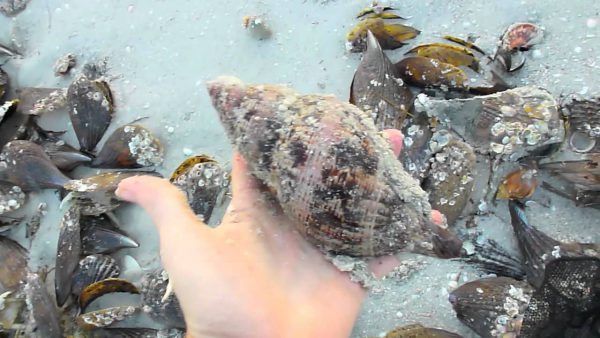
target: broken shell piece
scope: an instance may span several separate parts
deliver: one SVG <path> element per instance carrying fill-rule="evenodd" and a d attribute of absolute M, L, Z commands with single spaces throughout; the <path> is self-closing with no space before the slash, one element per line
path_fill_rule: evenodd
<path fill-rule="evenodd" d="M 386 334 L 383 338 L 463 338 L 460 335 L 443 330 L 442 329 L 425 327 L 420 324 L 412 324 L 396 328 Z"/>
<path fill-rule="evenodd" d="M 210 219 L 214 209 L 217 206 L 219 199 L 224 197 L 228 190 L 230 182 L 230 174 L 221 167 L 218 162 L 205 155 L 200 155 L 189 158 L 179 165 L 172 175 L 170 181 L 186 194 L 188 202 L 195 214 L 201 216 L 203 220 L 207 222 Z"/>
<path fill-rule="evenodd" d="M 78 266 L 73 275 L 72 293 L 79 296 L 84 289 L 89 285 L 102 280 L 119 276 L 120 269 L 115 259 L 106 255 L 95 254 L 87 256 L 80 260 Z"/>
<path fill-rule="evenodd" d="M 0 215 L 9 212 L 19 209 L 24 204 L 26 199 L 26 195 L 20 187 L 8 183 L 0 182 Z"/>
<path fill-rule="evenodd" d="M 57 60 L 54 66 L 54 72 L 56 76 L 63 76 L 67 74 L 70 70 L 71 68 L 75 67 L 76 63 L 76 57 L 73 53 L 69 53 L 57 59 Z"/>
<path fill-rule="evenodd" d="M 96 159 L 92 162 L 91 166 L 101 168 L 136 168 L 156 166 L 163 162 L 163 148 L 159 140 L 147 129 L 140 125 L 131 124 L 123 126 L 115 130 L 106 141 Z"/>
<path fill-rule="evenodd" d="M 1 1 L 0 2 L 0 12 L 9 17 L 11 17 L 16 15 L 23 11 L 26 7 L 30 0 L 3 0 Z"/>
<path fill-rule="evenodd" d="M 101 328 L 108 327 L 117 322 L 133 317 L 134 314 L 139 311 L 139 308 L 134 306 L 120 306 L 118 307 L 114 307 L 108 308 L 86 313 L 79 316 L 76 319 L 77 324 L 82 328 L 86 330 L 92 330 L 96 328 Z"/>
<path fill-rule="evenodd" d="M 62 218 L 60 225 L 60 230 L 57 248 L 55 275 L 55 287 L 57 303 L 60 307 L 64 304 L 71 293 L 72 281 L 72 275 L 78 265 L 81 250 L 80 227 L 80 210 L 76 205 L 72 205 L 65 213 Z"/>
<path fill-rule="evenodd" d="M 533 168 L 521 168 L 521 169 L 514 171 L 505 177 L 498 189 L 496 196 L 497 199 L 523 199 L 531 196 L 535 191 L 538 184 L 537 175 L 537 170 Z"/>
<path fill-rule="evenodd" d="M 19 100 L 11 100 L 13 101 L 8 101 L 4 103 L 4 104 L 0 106 L 0 121 L 1 123 L 5 116 L 12 114 L 17 110 L 17 106 L 19 105 Z"/>
<path fill-rule="evenodd" d="M 272 36 L 272 32 L 270 28 L 262 17 L 258 16 L 243 16 L 243 26 L 250 32 L 252 37 L 260 40 L 264 40 L 268 39 Z"/>
<path fill-rule="evenodd" d="M 88 285 L 82 290 L 79 296 L 79 305 L 82 311 L 91 303 L 98 298 L 106 294 L 118 292 L 137 294 L 139 293 L 138 288 L 130 282 L 126 280 L 117 278 L 107 278 Z"/>

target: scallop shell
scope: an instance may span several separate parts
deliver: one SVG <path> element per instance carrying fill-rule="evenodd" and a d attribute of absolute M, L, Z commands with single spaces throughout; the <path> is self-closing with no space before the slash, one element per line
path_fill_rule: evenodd
<path fill-rule="evenodd" d="M 0 182 L 0 215 L 17 210 L 25 203 L 26 199 L 26 195 L 20 187 L 4 182 Z"/>
<path fill-rule="evenodd" d="M 172 175 L 170 181 L 186 194 L 188 202 L 195 214 L 201 216 L 206 222 L 210 219 L 214 209 L 218 204 L 219 199 L 229 190 L 230 180 L 230 174 L 220 166 L 218 162 L 205 155 L 200 155 L 189 158 L 179 165 Z"/>
<path fill-rule="evenodd" d="M 467 283 L 452 291 L 449 298 L 458 319 L 482 337 L 487 338 L 499 337 L 501 333 L 509 333 L 518 334 L 522 324 L 523 316 L 527 308 L 533 289 L 525 282 L 519 281 L 505 277 L 495 277 L 482 279 Z"/>
<path fill-rule="evenodd" d="M 80 222 L 82 227 L 81 235 L 82 241 L 82 254 L 108 254 L 124 248 L 135 248 L 139 247 L 139 243 L 134 240 L 112 223 L 108 216 L 103 215 L 98 216 L 83 216 Z"/>
<path fill-rule="evenodd" d="M 312 95 L 300 95 L 288 87 L 269 85 L 245 85 L 238 78 L 222 77 L 209 82 L 208 87 L 212 101 L 231 140 L 248 164 L 249 172 L 269 187 L 286 215 L 292 219 L 301 233 L 310 241 L 325 251 L 355 256 L 378 256 L 405 250 L 434 254 L 438 251 L 440 237 L 451 238 L 456 237 L 435 225 L 429 219 L 431 210 L 426 194 L 396 158 L 389 144 L 377 130 L 371 118 L 353 105 L 338 100 L 332 96 Z M 460 246 L 450 250 L 459 255 Z"/>
<path fill-rule="evenodd" d="M 412 324 L 396 328 L 386 334 L 383 338 L 463 338 L 460 335 L 443 330 L 442 329 L 425 327 L 420 324 Z"/>
<path fill-rule="evenodd" d="M 106 168 L 137 168 L 155 166 L 160 165 L 163 161 L 163 148 L 159 140 L 147 129 L 140 125 L 131 124 L 123 126 L 115 130 L 107 140 L 97 157 L 92 164 L 93 167 Z"/>
<path fill-rule="evenodd" d="M 15 292 L 20 288 L 21 282 L 25 280 L 26 275 L 28 271 L 28 251 L 16 242 L 9 238 L 0 235 L 0 294 L 9 291 Z"/>
<path fill-rule="evenodd" d="M 114 110 L 112 93 L 107 83 L 99 79 L 93 81 L 84 74 L 80 74 L 72 83 L 69 87 L 67 93 L 67 99 L 70 118 L 82 150 L 89 152 L 93 151 L 97 144 L 103 136 L 111 121 Z"/>
<path fill-rule="evenodd" d="M 57 250 L 55 276 L 55 286 L 57 303 L 60 307 L 64 304 L 71 293 L 72 281 L 72 275 L 78 265 L 81 250 L 80 227 L 80 211 L 77 206 L 73 206 L 64 213 L 61 222 Z"/>
<path fill-rule="evenodd" d="M 131 317 L 139 311 L 139 308 L 132 306 L 120 306 L 118 307 L 113 307 L 90 312 L 81 315 L 76 318 L 77 323 L 82 329 L 91 330 L 97 328 L 102 328 L 109 327 L 117 322 L 122 321 Z"/>
<path fill-rule="evenodd" d="M 530 23 L 516 23 L 509 26 L 506 30 L 501 39 L 501 48 L 508 51 L 517 50 L 526 50 L 530 48 L 541 41 L 543 37 L 543 32 L 541 28 L 534 24 Z"/>
<path fill-rule="evenodd" d="M 61 188 L 70 179 L 61 173 L 44 151 L 42 147 L 32 142 L 18 140 L 7 143 L 0 154 L 0 179 L 17 185 L 25 191 L 34 191 L 42 189 L 52 189 Z"/>
<path fill-rule="evenodd" d="M 27 337 L 38 338 L 59 338 L 63 337 L 60 322 L 60 317 L 55 304 L 52 298 L 48 293 L 44 284 L 36 273 L 27 273 L 26 280 L 25 291 L 27 308 L 29 313 L 27 327 Z"/>
<path fill-rule="evenodd" d="M 393 128 L 400 129 L 404 120 L 408 114 L 412 107 L 414 98 L 410 91 L 399 78 L 392 64 L 383 51 L 377 40 L 370 30 L 368 31 L 367 38 L 367 49 L 355 73 L 351 86 L 350 102 L 373 117 L 376 126 L 381 130 L 389 128 Z"/>
<path fill-rule="evenodd" d="M 87 286 L 96 282 L 109 278 L 118 277 L 120 269 L 115 259 L 106 255 L 95 254 L 87 256 L 80 260 L 78 266 L 73 275 L 72 289 L 72 293 L 78 296 Z"/>
<path fill-rule="evenodd" d="M 167 273 L 162 269 L 157 269 L 143 276 L 142 285 L 140 289 L 144 306 L 144 311 L 153 319 L 170 327 L 181 328 L 185 328 L 185 323 L 182 311 L 178 300 L 175 294 L 171 293 L 168 298 L 163 301 L 169 279 Z"/>

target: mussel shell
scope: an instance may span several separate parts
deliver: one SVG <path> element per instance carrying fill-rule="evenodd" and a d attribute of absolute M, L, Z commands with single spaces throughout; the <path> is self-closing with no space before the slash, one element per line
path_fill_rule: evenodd
<path fill-rule="evenodd" d="M 95 330 L 93 334 L 92 338 L 184 338 L 185 332 L 175 329 L 163 329 L 159 330 L 147 328 L 107 328 L 100 330 Z"/>
<path fill-rule="evenodd" d="M 204 221 L 209 220 L 220 197 L 227 192 L 230 182 L 230 175 L 225 169 L 221 167 L 217 161 L 205 155 L 199 155 L 187 159 L 179 165 L 172 175 L 170 180 L 176 186 L 185 193 L 189 204 L 195 214 L 201 216 Z"/>
<path fill-rule="evenodd" d="M 67 93 L 67 99 L 71 121 L 81 147 L 83 151 L 91 152 L 103 136 L 111 121 L 114 110 L 112 94 L 108 85 L 105 81 L 99 80 L 92 80 L 83 74 L 80 74 L 69 87 Z"/>
<path fill-rule="evenodd" d="M 461 69 L 451 64 L 434 59 L 418 56 L 407 57 L 395 64 L 396 71 L 401 78 L 409 84 L 420 87 L 444 87 L 455 90 L 462 90 L 467 89 L 468 82 L 468 78 L 465 72 Z"/>
<path fill-rule="evenodd" d="M 2 99 L 8 88 L 9 82 L 9 78 L 7 73 L 1 68 L 0 69 L 0 99 Z"/>
<path fill-rule="evenodd" d="M 10 115 L 15 113 L 19 104 L 19 100 L 11 100 L 13 101 L 8 101 L 4 103 L 4 104 L 0 106 L 0 123 L 1 123 L 5 116 L 10 116 Z"/>
<path fill-rule="evenodd" d="M 0 163 L 0 179 L 17 185 L 25 191 L 34 191 L 42 189 L 52 189 L 61 188 L 65 183 L 69 181 L 69 178 L 62 174 L 52 162 L 41 146 L 29 141 L 16 140 L 10 142 L 5 145 L 0 156 L 2 160 Z"/>
<path fill-rule="evenodd" d="M 139 243 L 138 243 L 121 230 L 116 227 L 107 216 L 103 215 L 98 216 L 83 216 L 81 220 L 82 230 L 81 234 L 82 240 L 82 250 L 83 254 L 108 254 L 124 248 L 135 248 L 139 247 Z"/>
<path fill-rule="evenodd" d="M 209 93 L 230 139 L 248 164 L 248 171 L 269 188 L 287 216 L 291 218 L 303 236 L 323 251 L 356 256 L 377 256 L 407 250 L 411 250 L 437 256 L 436 243 L 438 226 L 431 223 L 429 202 L 426 194 L 419 185 L 402 167 L 388 143 L 366 114 L 351 104 L 343 102 L 331 96 L 301 95 L 287 87 L 272 85 L 245 85 L 237 78 L 221 77 L 208 83 Z"/>
<path fill-rule="evenodd" d="M 75 204 L 65 212 L 61 221 L 57 250 L 55 277 L 55 287 L 58 306 L 62 306 L 64 304 L 71 293 L 72 281 L 72 275 L 78 265 L 81 248 L 80 225 L 80 210 Z"/>
<path fill-rule="evenodd" d="M 36 273 L 28 273 L 26 279 L 25 294 L 26 292 L 26 302 L 29 315 L 27 326 L 28 333 L 27 337 L 42 338 L 63 338 L 62 331 L 60 324 L 60 317 L 55 304 L 39 277 Z"/>
<path fill-rule="evenodd" d="M 45 152 L 47 153 L 51 160 L 58 169 L 66 171 L 70 171 L 74 169 L 78 166 L 92 161 L 91 157 L 78 151 L 73 147 L 62 141 L 46 141 L 41 144 Z"/>
<path fill-rule="evenodd" d="M 431 43 L 414 47 L 405 54 L 414 53 L 419 56 L 435 59 L 441 62 L 451 64 L 457 67 L 464 66 L 472 68 L 475 71 L 479 71 L 479 61 L 470 50 L 464 47 L 461 47 L 454 45 L 439 43 Z"/>
<path fill-rule="evenodd" d="M 127 280 L 116 278 L 107 278 L 88 285 L 82 290 L 79 296 L 79 305 L 82 311 L 91 303 L 98 298 L 106 294 L 118 292 L 137 294 L 139 293 L 138 288 Z"/>
<path fill-rule="evenodd" d="M 136 168 L 156 166 L 163 162 L 163 148 L 159 140 L 147 129 L 140 125 L 133 124 L 123 126 L 115 130 L 107 140 L 102 149 L 92 164 L 93 167 L 106 168 Z"/>
<path fill-rule="evenodd" d="M 384 338 L 462 338 L 462 336 L 442 329 L 425 327 L 420 324 L 412 324 L 396 328 L 385 335 Z"/>
<path fill-rule="evenodd" d="M 363 52 L 367 47 L 367 32 L 371 31 L 377 39 L 383 50 L 393 50 L 405 45 L 405 41 L 412 39 L 419 35 L 420 31 L 412 27 L 396 23 L 387 23 L 383 18 L 374 16 L 376 17 L 368 17 L 361 21 L 351 30 L 347 34 L 346 38 L 351 52 Z"/>
<path fill-rule="evenodd" d="M 380 130 L 391 128 L 400 129 L 404 120 L 413 106 L 413 96 L 410 91 L 398 77 L 391 62 L 385 54 L 372 32 L 368 30 L 367 35 L 367 49 L 355 73 L 351 86 L 350 103 L 354 104 L 365 112 L 373 116 L 376 125 Z"/>
<path fill-rule="evenodd" d="M 20 187 L 14 185 L 9 183 L 0 182 L 0 215 L 9 212 L 19 209 L 25 202 L 27 197 Z"/>
<path fill-rule="evenodd" d="M 98 328 L 102 328 L 109 327 L 115 323 L 130 318 L 139 311 L 139 308 L 132 306 L 121 306 L 117 307 L 113 307 L 90 312 L 82 314 L 76 318 L 77 325 L 86 330 L 92 330 Z"/>
<path fill-rule="evenodd" d="M 182 311 L 179 302 L 175 293 L 171 293 L 167 299 L 163 302 L 163 298 L 167 289 L 169 278 L 165 270 L 161 269 L 157 269 L 143 276 L 142 285 L 140 289 L 145 312 L 153 319 L 162 323 L 169 327 L 182 328 L 186 327 Z"/>
<path fill-rule="evenodd" d="M 67 107 L 66 94 L 67 90 L 63 88 L 43 88 L 25 87 L 16 89 L 16 93 L 19 100 L 19 108 L 24 114 L 31 115 L 40 115 L 47 113 L 67 111 Z"/>
<path fill-rule="evenodd" d="M 530 285 L 525 282 L 505 277 L 495 277 L 482 279 L 467 283 L 452 291 L 449 298 L 459 320 L 483 337 L 495 337 L 502 332 L 513 332 L 517 334 L 520 328 L 520 323 L 529 303 L 530 297 L 533 291 Z"/>
<path fill-rule="evenodd" d="M 96 282 L 109 278 L 118 277 L 120 272 L 120 269 L 115 259 L 107 255 L 94 254 L 87 256 L 80 260 L 78 266 L 73 275 L 72 289 L 72 293 L 78 296 L 87 286 Z"/>
<path fill-rule="evenodd" d="M 460 258 L 465 262 L 476 265 L 484 272 L 498 276 L 513 278 L 517 280 L 524 280 L 526 276 L 525 268 L 522 259 L 509 252 L 498 244 L 496 241 L 489 239 L 487 241 L 481 244 L 474 241 L 475 252 L 471 255 L 465 258 Z"/>
<path fill-rule="evenodd" d="M 0 294 L 9 291 L 15 292 L 20 288 L 21 282 L 25 280 L 26 275 L 28 271 L 28 251 L 19 244 L 8 237 L 0 236 Z"/>
<path fill-rule="evenodd" d="M 399 158 L 403 165 L 405 170 L 414 178 L 420 182 L 426 177 L 431 163 L 432 152 L 430 148 L 430 141 L 433 134 L 430 125 L 427 115 L 423 113 L 416 113 L 403 130 L 404 140 L 404 144 L 401 152 Z"/>

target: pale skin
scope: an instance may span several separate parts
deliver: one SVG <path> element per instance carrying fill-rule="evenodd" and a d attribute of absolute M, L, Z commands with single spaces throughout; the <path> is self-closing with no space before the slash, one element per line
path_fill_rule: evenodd
<path fill-rule="evenodd" d="M 347 273 L 340 272 L 314 247 L 295 231 L 290 220 L 266 203 L 262 193 L 257 188 L 259 183 L 246 173 L 246 165 L 242 157 L 235 153 L 232 168 L 232 202 L 219 227 L 211 228 L 200 221 L 188 206 L 184 195 L 166 180 L 148 176 L 140 176 L 127 179 L 120 183 L 117 194 L 120 198 L 140 205 L 151 217 L 159 232 L 161 258 L 183 309 L 188 337 L 349 337 L 367 291 L 350 279 Z M 373 259 L 370 263 L 371 270 L 378 277 L 390 271 L 398 262 L 394 256 Z M 386 134 L 397 156 L 404 140 L 402 134 L 397 130 L 386 130 Z M 441 214 L 435 211 L 432 215 L 434 222 L 441 223 Z"/>

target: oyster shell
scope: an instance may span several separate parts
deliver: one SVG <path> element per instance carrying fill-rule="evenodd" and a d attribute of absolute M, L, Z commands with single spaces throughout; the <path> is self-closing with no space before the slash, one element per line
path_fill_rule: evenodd
<path fill-rule="evenodd" d="M 25 291 L 27 308 L 29 312 L 27 326 L 27 337 L 38 338 L 59 338 L 63 337 L 60 322 L 60 317 L 52 298 L 48 293 L 38 274 L 34 273 L 27 273 L 26 280 Z"/>
<path fill-rule="evenodd" d="M 95 254 L 84 257 L 79 263 L 73 275 L 72 289 L 72 293 L 79 296 L 84 289 L 89 285 L 108 278 L 119 277 L 120 269 L 115 259 L 106 255 Z"/>
<path fill-rule="evenodd" d="M 10 184 L 4 182 L 0 182 L 0 215 L 19 209 L 25 203 L 26 199 L 26 195 L 20 187 Z"/>
<path fill-rule="evenodd" d="M 443 330 L 442 329 L 425 327 L 420 324 L 412 324 L 396 328 L 386 334 L 383 338 L 463 338 L 460 335 Z"/>
<path fill-rule="evenodd" d="M 81 250 L 80 227 L 80 210 L 75 204 L 65 212 L 61 221 L 57 250 L 55 276 L 55 286 L 57 302 L 60 307 L 64 304 L 71 293 L 72 281 L 72 275 L 78 265 Z"/>
<path fill-rule="evenodd" d="M 405 172 L 389 145 L 366 114 L 351 104 L 342 102 L 331 96 L 313 95 L 300 95 L 288 87 L 272 85 L 245 85 L 237 78 L 221 77 L 208 83 L 208 88 L 212 101 L 231 140 L 248 163 L 249 172 L 269 187 L 287 216 L 294 220 L 300 232 L 310 241 L 325 251 L 355 256 L 376 256 L 408 250 L 434 255 L 447 249 L 457 256 L 461 246 L 454 235 L 434 224 L 429 219 L 431 210 L 426 194 L 409 174 Z M 455 240 L 453 248 L 442 248 L 441 238 Z"/>
<path fill-rule="evenodd" d="M 533 291 L 530 285 L 525 282 L 505 277 L 496 277 L 476 280 L 463 285 L 451 292 L 449 300 L 453 307 L 458 319 L 482 337 L 486 338 L 501 337 L 501 334 L 509 334 L 518 335 L 522 324 L 524 314 L 527 308 Z"/>
<path fill-rule="evenodd" d="M 72 82 L 67 91 L 67 100 L 69 108 L 69 113 L 72 124 L 82 150 L 88 152 L 92 152 L 104 134 L 110 123 L 114 112 L 113 99 L 112 94 L 108 85 L 105 81 L 98 79 L 92 80 L 82 73 Z"/>
<path fill-rule="evenodd" d="M 147 129 L 140 125 L 133 124 L 123 126 L 115 130 L 109 137 L 96 158 L 92 163 L 92 167 L 107 168 L 136 168 L 156 166 L 163 162 L 163 148 L 159 140 Z"/>
<path fill-rule="evenodd" d="M 21 283 L 24 281 L 28 271 L 28 251 L 16 242 L 9 238 L 0 235 L 0 295 L 7 291 L 15 292 L 20 289 Z"/>
<path fill-rule="evenodd" d="M 170 327 L 179 328 L 186 328 L 182 311 L 178 299 L 174 293 L 170 293 L 164 301 L 163 298 L 167 290 L 169 278 L 166 272 L 162 269 L 157 269 L 143 276 L 140 289 L 145 312 L 152 318 Z"/>
<path fill-rule="evenodd" d="M 83 216 L 80 222 L 82 227 L 81 235 L 82 241 L 82 254 L 108 254 L 124 248 L 138 248 L 139 244 L 116 226 L 113 223 L 108 216 L 104 215 L 98 216 Z"/>
<path fill-rule="evenodd" d="M 170 181 L 186 194 L 188 202 L 195 214 L 201 216 L 204 221 L 208 222 L 219 200 L 224 194 L 228 192 L 230 181 L 230 174 L 221 167 L 218 162 L 205 155 L 200 155 L 189 158 L 179 165 L 172 175 Z"/>
<path fill-rule="evenodd" d="M 376 126 L 381 130 L 389 128 L 393 128 L 400 129 L 404 120 L 408 114 L 412 107 L 414 98 L 410 91 L 399 78 L 392 64 L 383 51 L 377 40 L 371 31 L 367 31 L 367 49 L 355 73 L 351 86 L 350 102 L 373 117 Z"/>
<path fill-rule="evenodd" d="M 65 183 L 69 181 L 69 178 L 62 174 L 44 151 L 42 147 L 30 141 L 24 141 L 18 140 L 7 143 L 0 154 L 0 179 L 19 186 L 25 191 L 34 191 L 42 189 L 54 189 L 61 188 Z"/>

